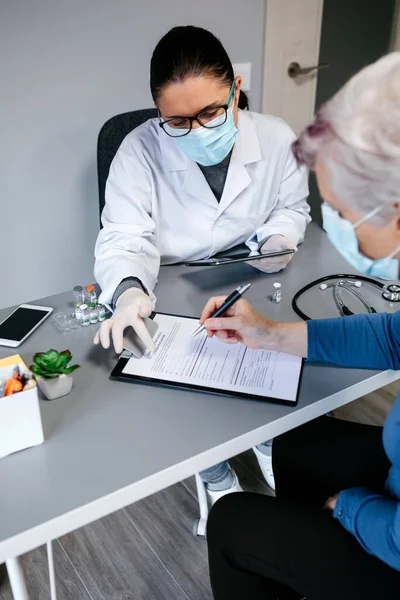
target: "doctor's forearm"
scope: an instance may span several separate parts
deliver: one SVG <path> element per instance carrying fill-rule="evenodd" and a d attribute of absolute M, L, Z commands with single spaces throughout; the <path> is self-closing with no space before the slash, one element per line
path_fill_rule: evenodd
<path fill-rule="evenodd" d="M 302 208 L 298 210 L 288 209 L 278 209 L 274 210 L 264 225 L 257 230 L 256 234 L 259 241 L 264 238 L 274 235 L 282 235 L 289 241 L 292 246 L 296 247 L 303 241 L 306 228 L 311 219 L 308 214 L 306 208 Z"/>

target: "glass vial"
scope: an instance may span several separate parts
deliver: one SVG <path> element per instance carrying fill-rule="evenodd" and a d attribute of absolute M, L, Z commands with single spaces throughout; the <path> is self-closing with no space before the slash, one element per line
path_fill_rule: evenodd
<path fill-rule="evenodd" d="M 274 290 L 273 291 L 272 298 L 272 302 L 276 303 L 280 303 L 282 299 L 282 294 L 281 283 L 275 282 L 273 285 Z"/>
<path fill-rule="evenodd" d="M 82 326 L 85 327 L 90 325 L 90 316 L 89 312 L 88 307 L 86 304 L 82 304 L 80 307 L 80 308 L 82 312 L 82 316 L 80 321 Z"/>
<path fill-rule="evenodd" d="M 103 322 L 106 318 L 106 310 L 105 306 L 104 306 L 100 304 L 97 305 L 98 313 L 98 320 L 99 322 Z"/>
<path fill-rule="evenodd" d="M 87 304 L 96 304 L 97 302 L 97 296 L 94 285 L 87 285 L 85 288 L 86 292 Z"/>
<path fill-rule="evenodd" d="M 89 306 L 90 324 L 96 324 L 98 321 L 98 314 L 97 305 L 93 303 L 92 302 Z"/>
<path fill-rule="evenodd" d="M 74 314 L 75 318 L 79 321 L 81 320 L 81 312 L 80 308 L 81 306 L 84 302 L 84 291 L 82 286 L 76 286 L 73 288 L 74 306 Z"/>

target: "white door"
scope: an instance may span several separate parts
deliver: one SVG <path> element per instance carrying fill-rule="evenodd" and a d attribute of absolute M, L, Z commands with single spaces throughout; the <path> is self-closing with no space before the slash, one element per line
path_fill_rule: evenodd
<path fill-rule="evenodd" d="M 288 72 L 290 64 L 292 75 L 300 69 L 318 65 L 323 5 L 323 0 L 266 0 L 266 12 L 264 58 L 263 98 L 262 105 L 263 113 L 271 114 L 283 118 L 293 129 L 297 135 L 312 120 L 314 111 L 318 70 L 314 70 L 306 74 L 298 74 L 291 77 Z"/>

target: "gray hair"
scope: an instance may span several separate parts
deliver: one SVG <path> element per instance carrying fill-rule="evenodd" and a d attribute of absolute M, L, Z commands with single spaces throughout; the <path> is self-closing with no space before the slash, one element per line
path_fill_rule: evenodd
<path fill-rule="evenodd" d="M 361 215 L 365 215 L 378 207 L 382 208 L 370 221 L 379 224 L 385 224 L 394 213 L 396 203 L 400 203 L 400 52 L 395 52 L 387 55 L 358 73 L 331 99 L 320 109 L 313 124 L 305 129 L 294 144 L 293 149 L 298 160 L 314 169 L 317 155 L 321 158 L 328 171 L 331 188 L 340 201 Z"/>

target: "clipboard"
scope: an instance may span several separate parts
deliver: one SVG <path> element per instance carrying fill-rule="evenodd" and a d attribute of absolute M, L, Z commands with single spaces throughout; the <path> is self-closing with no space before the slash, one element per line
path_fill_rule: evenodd
<path fill-rule="evenodd" d="M 274 394 L 268 394 L 261 391 L 253 394 L 250 388 L 248 392 L 241 389 L 227 389 L 227 387 L 210 385 L 209 380 L 205 383 L 190 383 L 190 377 L 183 381 L 177 381 L 167 377 L 162 377 L 158 374 L 152 375 L 150 371 L 150 363 L 144 368 L 145 374 L 141 373 L 143 365 L 139 365 L 138 361 L 150 360 L 145 357 L 140 359 L 132 357 L 121 356 L 118 361 L 110 376 L 111 380 L 149 385 L 165 388 L 182 389 L 199 392 L 266 402 L 283 404 L 293 407 L 297 405 L 304 364 L 304 359 L 281 354 L 281 362 L 285 356 L 287 363 L 295 365 L 296 381 L 292 381 L 296 391 L 290 398 L 278 397 Z M 237 346 L 240 353 L 236 361 L 241 361 L 238 376 L 243 377 L 242 372 L 246 366 L 246 359 L 249 364 L 254 363 L 254 353 L 259 353 L 256 359 L 267 361 L 267 355 L 274 355 L 274 361 L 279 353 L 260 350 L 251 350 L 241 345 L 229 346 L 215 339 L 213 343 L 221 344 L 221 350 L 227 353 L 229 349 Z M 163 350 L 157 337 L 163 337 L 163 321 L 175 320 L 184 322 L 187 329 L 191 324 L 193 331 L 198 325 L 198 319 L 191 317 L 166 313 L 153 313 L 150 318 L 160 320 L 158 331 L 154 339 L 156 346 L 156 357 L 159 346 Z M 203 345 L 201 352 L 205 353 L 206 334 L 194 338 L 193 345 L 197 339 L 199 346 Z M 287 382 L 287 372 L 284 375 Z M 138 372 L 134 372 L 137 367 Z"/>

